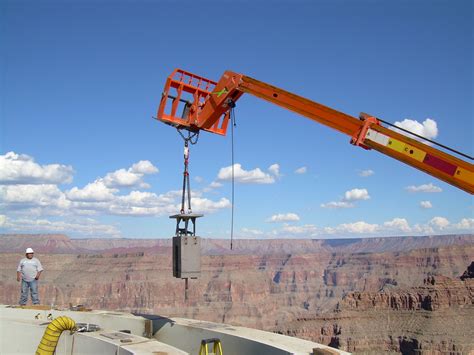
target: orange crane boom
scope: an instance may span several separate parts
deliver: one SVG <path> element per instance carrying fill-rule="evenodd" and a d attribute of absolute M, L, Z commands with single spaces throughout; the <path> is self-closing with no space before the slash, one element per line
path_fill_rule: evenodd
<path fill-rule="evenodd" d="M 230 110 L 244 93 L 248 93 L 292 111 L 346 134 L 351 137 L 351 144 L 368 149 L 373 149 L 392 157 L 472 194 L 474 193 L 474 165 L 461 159 L 383 126 L 380 120 L 367 114 L 361 114 L 360 119 L 351 116 L 305 98 L 247 76 L 230 71 L 225 71 L 218 83 L 177 68 L 167 79 L 157 115 L 158 119 L 179 129 L 186 129 L 192 132 L 203 130 L 225 136 L 230 116 Z"/>

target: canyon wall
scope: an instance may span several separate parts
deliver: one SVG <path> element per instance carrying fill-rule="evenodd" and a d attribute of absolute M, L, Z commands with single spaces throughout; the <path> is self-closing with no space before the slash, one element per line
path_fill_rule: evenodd
<path fill-rule="evenodd" d="M 472 335 L 473 303 L 473 285 L 467 269 L 474 259 L 474 236 L 407 237 L 346 240 L 237 240 L 233 251 L 228 250 L 228 241 L 207 239 L 203 241 L 202 278 L 190 281 L 188 300 L 184 299 L 184 281 L 175 279 L 171 275 L 170 240 L 72 239 L 62 235 L 0 236 L 0 303 L 17 304 L 19 296 L 19 285 L 14 277 L 17 264 L 26 246 L 33 246 L 45 269 L 40 285 L 41 303 L 63 307 L 80 304 L 92 308 L 127 311 L 194 318 L 259 328 L 309 339 L 355 352 L 372 353 L 388 352 L 429 354 L 446 349 L 453 353 L 467 353 L 471 346 L 467 335 Z M 465 274 L 465 280 L 458 278 Z"/>

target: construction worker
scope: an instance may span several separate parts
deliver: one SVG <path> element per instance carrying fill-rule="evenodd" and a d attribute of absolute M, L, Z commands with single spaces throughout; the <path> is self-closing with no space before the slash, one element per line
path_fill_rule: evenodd
<path fill-rule="evenodd" d="M 28 293 L 31 289 L 31 297 L 33 304 L 38 304 L 40 303 L 38 295 L 38 281 L 43 270 L 43 268 L 39 260 L 34 257 L 34 252 L 32 248 L 27 248 L 25 252 L 26 258 L 21 259 L 17 269 L 17 281 L 20 282 L 21 280 L 21 296 L 19 301 L 20 305 L 26 305 L 28 298 Z"/>

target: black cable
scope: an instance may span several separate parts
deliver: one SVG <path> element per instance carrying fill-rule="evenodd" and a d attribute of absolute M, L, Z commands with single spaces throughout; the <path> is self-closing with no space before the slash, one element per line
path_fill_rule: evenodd
<path fill-rule="evenodd" d="M 230 109 L 231 129 L 231 156 L 232 172 L 231 195 L 231 235 L 230 249 L 232 250 L 233 248 L 233 241 L 234 221 L 234 208 L 235 188 L 234 165 L 234 128 L 236 125 L 235 117 L 235 113 L 234 109 L 235 105 Z"/>
<path fill-rule="evenodd" d="M 379 118 L 376 119 L 388 125 L 410 134 L 424 140 L 441 147 L 455 153 L 467 158 L 474 161 L 474 157 L 473 157 L 461 152 L 434 141 L 422 136 L 410 131 L 398 126 L 391 123 L 383 120 Z"/>

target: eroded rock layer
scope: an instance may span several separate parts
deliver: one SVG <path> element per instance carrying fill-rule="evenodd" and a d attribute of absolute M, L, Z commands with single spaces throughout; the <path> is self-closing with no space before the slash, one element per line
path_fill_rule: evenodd
<path fill-rule="evenodd" d="M 446 351 L 453 353 L 468 353 L 472 348 L 473 290 L 472 271 L 466 270 L 474 259 L 474 236 L 405 237 L 346 240 L 238 240 L 233 251 L 228 249 L 228 241 L 203 240 L 202 277 L 198 280 L 191 280 L 188 299 L 184 300 L 184 282 L 171 276 L 170 240 L 109 240 L 99 239 L 77 240 L 61 235 L 18 236 L 0 235 L 0 303 L 17 304 L 19 295 L 19 286 L 15 279 L 16 266 L 26 246 L 33 246 L 45 268 L 40 287 L 41 303 L 63 307 L 80 304 L 90 308 L 152 313 L 167 316 L 179 316 L 259 328 L 305 338 L 351 351 L 365 353 L 393 352 L 427 354 Z"/>

